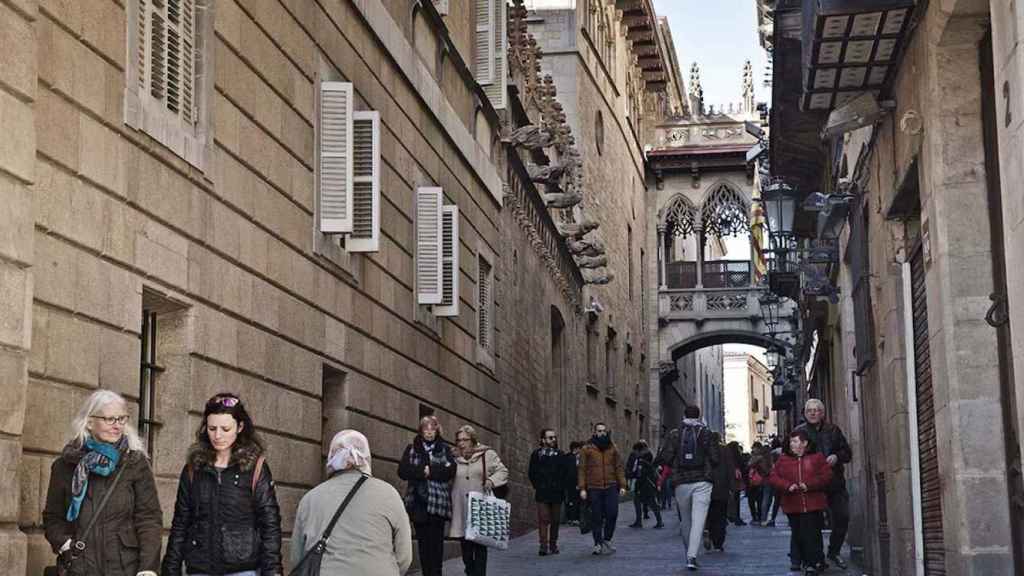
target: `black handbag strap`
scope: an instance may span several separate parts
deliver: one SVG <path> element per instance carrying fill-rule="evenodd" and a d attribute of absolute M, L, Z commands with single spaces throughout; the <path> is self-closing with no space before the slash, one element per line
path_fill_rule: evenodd
<path fill-rule="evenodd" d="M 365 482 L 369 476 L 362 474 L 340 505 L 334 514 L 331 520 L 327 526 L 317 544 L 321 547 L 325 545 L 335 525 L 346 508 L 356 493 Z"/>
<path fill-rule="evenodd" d="M 87 539 L 105 507 L 115 489 L 122 474 L 127 466 L 127 462 L 125 462 L 116 473 L 112 483 L 105 493 L 98 506 L 90 519 L 85 531 L 77 540 L 84 541 Z"/>

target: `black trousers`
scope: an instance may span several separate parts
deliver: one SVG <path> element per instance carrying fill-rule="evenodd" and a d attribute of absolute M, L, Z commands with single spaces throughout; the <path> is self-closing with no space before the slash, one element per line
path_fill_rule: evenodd
<path fill-rule="evenodd" d="M 727 516 L 729 504 L 729 500 L 715 500 L 713 499 L 710 504 L 707 519 L 707 527 L 712 545 L 716 548 L 723 549 L 727 531 L 727 526 L 729 522 Z"/>
<path fill-rule="evenodd" d="M 578 494 L 578 491 L 570 491 L 570 493 L 567 497 L 565 503 L 565 516 L 567 521 L 580 521 L 580 502 Z"/>
<path fill-rule="evenodd" d="M 797 514 L 787 514 L 791 530 L 791 548 L 790 555 L 792 564 L 813 567 L 824 561 L 824 554 L 822 540 L 823 517 L 820 511 Z"/>
<path fill-rule="evenodd" d="M 760 486 L 748 486 L 746 492 L 750 512 L 752 521 L 757 522 L 763 519 L 762 517 L 761 504 L 761 492 L 763 488 Z"/>
<path fill-rule="evenodd" d="M 847 534 L 850 519 L 849 500 L 849 496 L 846 490 L 843 489 L 828 493 L 828 502 L 831 531 L 829 542 L 828 551 L 829 556 L 836 556 L 840 554 Z"/>
<path fill-rule="evenodd" d="M 647 516 L 650 511 L 654 512 L 657 524 L 662 524 L 661 508 L 659 500 L 661 495 L 654 495 L 651 497 L 643 498 L 639 493 L 635 493 L 633 502 L 635 513 L 635 524 L 643 525 L 642 519 Z"/>
<path fill-rule="evenodd" d="M 445 518 L 429 515 L 425 521 L 414 524 L 418 547 L 422 576 L 442 576 L 442 568 L 444 552 Z"/>
<path fill-rule="evenodd" d="M 487 557 L 488 551 L 487 547 L 467 540 L 461 540 L 461 549 L 462 557 L 465 568 L 465 574 L 468 576 L 486 576 Z"/>

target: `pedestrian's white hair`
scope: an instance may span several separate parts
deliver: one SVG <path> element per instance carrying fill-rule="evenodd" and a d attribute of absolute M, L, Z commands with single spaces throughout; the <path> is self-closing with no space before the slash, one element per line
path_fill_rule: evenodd
<path fill-rule="evenodd" d="M 368 475 L 372 475 L 371 470 L 371 463 L 372 457 L 367 438 L 360 432 L 351 429 L 347 429 L 339 432 L 332 438 L 329 449 L 327 468 L 328 473 L 344 471 L 351 468 L 355 468 Z"/>
<path fill-rule="evenodd" d="M 825 410 L 825 406 L 823 402 L 819 399 L 815 398 L 811 398 L 806 401 L 804 408 L 805 411 L 810 408 L 814 407 L 819 409 L 824 412 Z"/>
<path fill-rule="evenodd" d="M 88 422 L 90 417 L 95 415 L 103 408 L 111 404 L 118 403 L 124 405 L 127 411 L 128 403 L 124 397 L 117 393 L 106 389 L 99 389 L 91 394 L 83 404 L 71 425 L 71 442 L 77 446 L 83 446 L 85 442 L 91 435 L 88 428 Z M 127 439 L 129 450 L 139 452 L 146 456 L 146 447 L 135 428 L 130 423 L 126 423 L 123 428 L 123 434 Z"/>

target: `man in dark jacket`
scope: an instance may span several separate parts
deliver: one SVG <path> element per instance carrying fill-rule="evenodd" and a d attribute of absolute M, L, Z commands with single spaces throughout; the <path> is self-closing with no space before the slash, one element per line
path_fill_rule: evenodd
<path fill-rule="evenodd" d="M 670 432 L 663 446 L 659 461 L 672 466 L 676 500 L 681 514 L 681 530 L 687 543 L 687 568 L 692 571 L 697 569 L 697 560 L 713 488 L 713 471 L 720 459 L 719 445 L 712 442 L 712 434 L 700 417 L 700 408 L 692 405 L 684 408 L 684 418 L 679 428 Z"/>
<path fill-rule="evenodd" d="M 729 504 L 732 498 L 734 484 L 736 480 L 737 466 L 731 451 L 722 449 L 721 436 L 716 432 L 712 432 L 712 442 L 720 448 L 720 460 L 713 470 L 713 486 L 710 506 L 706 521 L 710 541 L 705 544 L 706 550 L 712 546 L 719 551 L 723 551 L 727 530 Z"/>
<path fill-rule="evenodd" d="M 559 550 L 557 543 L 558 537 L 561 507 L 565 494 L 567 470 L 567 458 L 558 448 L 557 437 L 553 429 L 545 428 L 540 431 L 540 446 L 531 455 L 528 470 L 528 477 L 535 491 L 535 500 L 537 504 L 537 513 L 539 544 L 539 555 L 558 554 Z"/>
<path fill-rule="evenodd" d="M 810 399 L 805 404 L 805 422 L 794 430 L 806 430 L 816 451 L 824 455 L 828 463 L 832 468 L 832 481 L 827 491 L 829 515 L 832 529 L 828 548 L 828 559 L 839 568 L 845 569 L 847 565 L 840 556 L 847 532 L 850 517 L 849 504 L 849 495 L 847 491 L 844 472 L 844 465 L 852 461 L 852 451 L 842 431 L 838 426 L 825 421 L 825 407 L 822 401 L 817 399 Z M 793 565 L 797 564 L 797 558 L 793 558 Z"/>

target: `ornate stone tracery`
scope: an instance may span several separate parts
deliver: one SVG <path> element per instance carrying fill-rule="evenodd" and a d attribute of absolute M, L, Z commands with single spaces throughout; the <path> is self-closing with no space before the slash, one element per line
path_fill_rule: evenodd
<path fill-rule="evenodd" d="M 677 237 L 686 237 L 692 235 L 697 231 L 699 224 L 699 214 L 696 207 L 688 198 L 682 195 L 676 195 L 665 208 L 663 220 L 666 225 L 666 232 Z"/>
<path fill-rule="evenodd" d="M 701 206 L 701 228 L 706 235 L 720 237 L 746 235 L 749 230 L 749 207 L 742 194 L 733 187 L 723 182 L 714 186 L 706 195 Z"/>

